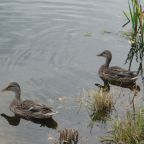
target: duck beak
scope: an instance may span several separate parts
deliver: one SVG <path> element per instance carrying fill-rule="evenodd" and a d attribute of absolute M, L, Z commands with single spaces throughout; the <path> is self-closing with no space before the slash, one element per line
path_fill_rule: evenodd
<path fill-rule="evenodd" d="M 102 53 L 101 53 L 96 56 L 102 56 Z"/>
<path fill-rule="evenodd" d="M 8 90 L 8 87 L 5 88 L 1 90 L 3 92 Z"/>

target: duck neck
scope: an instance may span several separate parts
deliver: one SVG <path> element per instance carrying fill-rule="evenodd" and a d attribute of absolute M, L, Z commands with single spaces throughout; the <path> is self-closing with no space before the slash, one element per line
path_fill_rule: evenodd
<path fill-rule="evenodd" d="M 20 95 L 21 95 L 21 91 L 15 91 L 15 97 L 18 102 L 22 101 L 21 100 Z"/>
<path fill-rule="evenodd" d="M 109 67 L 109 65 L 111 61 L 112 57 L 107 57 L 104 65 L 105 67 Z"/>

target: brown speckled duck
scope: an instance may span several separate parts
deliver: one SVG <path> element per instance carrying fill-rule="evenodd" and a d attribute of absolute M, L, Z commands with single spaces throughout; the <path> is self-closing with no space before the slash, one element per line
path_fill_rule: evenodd
<path fill-rule="evenodd" d="M 98 72 L 100 77 L 104 82 L 104 86 L 102 86 L 100 87 L 108 88 L 106 89 L 110 90 L 109 84 L 120 86 L 125 88 L 129 88 L 131 90 L 138 90 L 139 92 L 140 88 L 137 84 L 136 86 L 136 81 L 138 77 L 137 73 L 134 71 L 129 71 L 120 67 L 116 66 L 109 67 L 110 63 L 112 59 L 112 55 L 110 51 L 108 50 L 103 51 L 100 55 L 99 53 L 97 56 L 101 56 L 106 58 L 106 60 L 104 64 L 100 67 L 99 72 Z M 96 86 L 100 86 L 100 85 L 99 84 L 95 84 Z"/>
<path fill-rule="evenodd" d="M 21 97 L 21 90 L 19 84 L 15 82 L 11 82 L 13 83 L 10 83 L 7 87 L 2 90 L 3 91 L 13 91 L 15 94 L 15 99 L 11 102 L 10 107 L 9 105 L 11 111 L 15 114 L 26 119 L 45 119 L 50 118 L 55 114 L 57 113 L 55 112 L 53 112 L 51 108 L 46 106 L 42 104 L 39 104 L 35 102 L 30 100 L 26 100 L 22 101 L 20 95 Z"/>

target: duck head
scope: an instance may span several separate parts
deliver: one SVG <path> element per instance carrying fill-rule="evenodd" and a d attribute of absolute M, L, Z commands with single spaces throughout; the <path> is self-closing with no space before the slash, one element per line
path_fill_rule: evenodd
<path fill-rule="evenodd" d="M 5 91 L 11 91 L 16 92 L 20 91 L 20 87 L 18 83 L 14 82 L 10 83 L 6 88 L 2 89 L 3 93 Z"/>
<path fill-rule="evenodd" d="M 104 50 L 103 52 L 97 55 L 98 56 L 105 57 L 106 59 L 104 66 L 109 67 L 110 61 L 111 63 L 112 56 L 111 52 L 108 50 Z"/>
<path fill-rule="evenodd" d="M 96 56 L 101 56 L 107 58 L 111 58 L 112 56 L 111 52 L 108 50 L 106 50 L 101 53 Z"/>

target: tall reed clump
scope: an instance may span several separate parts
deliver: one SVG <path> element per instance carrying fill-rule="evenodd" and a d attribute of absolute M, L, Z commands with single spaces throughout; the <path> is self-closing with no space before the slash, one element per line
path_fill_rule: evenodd
<path fill-rule="evenodd" d="M 124 26 L 128 24 L 130 21 L 131 23 L 131 25 L 132 31 L 130 36 L 131 48 L 128 54 L 126 61 L 126 64 L 129 60 L 129 68 L 130 70 L 131 66 L 134 56 L 135 57 L 137 62 L 139 62 L 138 74 L 140 71 L 141 73 L 143 72 L 143 68 L 142 64 L 144 53 L 144 13 L 142 9 L 141 0 L 128 0 L 129 9 L 130 17 L 125 11 L 124 14 L 128 20 L 128 21 Z"/>
<path fill-rule="evenodd" d="M 109 116 L 109 115 L 112 110 L 114 106 L 113 98 L 112 95 L 111 95 L 108 93 L 101 91 L 103 90 L 98 91 L 92 90 L 94 91 L 91 91 L 88 93 L 90 97 L 90 99 L 88 103 L 89 113 L 91 120 L 94 121 L 98 120 L 99 121 L 106 121 L 106 120 Z"/>
<path fill-rule="evenodd" d="M 116 119 L 112 125 L 112 129 L 107 136 L 102 137 L 101 141 L 105 143 L 106 144 L 119 144 L 117 143 L 126 144 L 140 144 L 144 143 L 144 110 L 140 109 L 139 109 L 135 116 L 134 115 L 132 112 L 128 112 L 126 118 L 122 120 L 118 118 Z"/>

